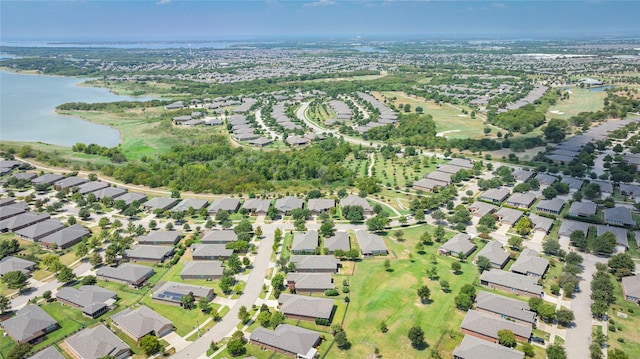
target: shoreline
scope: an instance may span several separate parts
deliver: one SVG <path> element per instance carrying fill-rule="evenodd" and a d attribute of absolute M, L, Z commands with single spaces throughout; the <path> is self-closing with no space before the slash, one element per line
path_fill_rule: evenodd
<path fill-rule="evenodd" d="M 51 112 L 56 115 L 69 117 L 78 119 L 82 121 L 96 125 L 104 126 L 112 129 L 118 132 L 118 144 L 111 147 L 117 147 L 121 145 L 124 141 L 124 138 L 122 132 L 117 128 L 111 125 L 110 125 L 94 122 L 80 116 L 58 112 L 57 108 L 53 108 L 55 109 Z M 67 147 L 71 148 L 71 146 L 66 146 L 54 144 L 51 145 L 54 145 L 63 147 Z M 43 142 L 41 141 L 35 141 L 38 142 Z M 86 143 L 87 145 L 91 143 Z"/>

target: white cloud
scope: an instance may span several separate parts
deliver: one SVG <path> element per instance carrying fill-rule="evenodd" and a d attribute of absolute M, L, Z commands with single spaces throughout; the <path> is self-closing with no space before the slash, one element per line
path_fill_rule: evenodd
<path fill-rule="evenodd" d="M 168 4 L 172 1 L 170 0 L 158 0 L 156 3 L 160 5 L 163 5 Z"/>
<path fill-rule="evenodd" d="M 503 9 L 507 7 L 506 4 L 502 3 L 492 3 L 491 6 L 495 8 L 501 8 Z"/>
<path fill-rule="evenodd" d="M 330 0 L 317 0 L 319 1 L 304 3 L 303 6 L 306 7 L 311 7 L 330 6 L 335 5 L 338 3 L 336 1 Z"/>

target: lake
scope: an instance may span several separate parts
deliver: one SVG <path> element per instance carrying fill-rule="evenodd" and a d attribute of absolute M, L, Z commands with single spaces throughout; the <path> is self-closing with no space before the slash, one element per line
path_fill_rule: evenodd
<path fill-rule="evenodd" d="M 77 86 L 88 79 L 20 74 L 4 71 L 0 71 L 0 140 L 39 142 L 65 146 L 71 146 L 77 142 L 94 143 L 103 146 L 112 147 L 118 145 L 120 138 L 118 131 L 109 127 L 88 122 L 76 117 L 58 115 L 54 113 L 55 107 L 65 102 L 85 102 L 90 103 L 123 101 L 127 100 L 138 101 L 147 99 L 116 95 L 103 88 L 81 87 Z"/>

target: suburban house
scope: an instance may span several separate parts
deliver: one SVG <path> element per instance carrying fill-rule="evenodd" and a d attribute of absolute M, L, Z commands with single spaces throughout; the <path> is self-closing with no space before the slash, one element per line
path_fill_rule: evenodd
<path fill-rule="evenodd" d="M 582 231 L 586 236 L 588 233 L 589 227 L 588 223 L 571 220 L 563 219 L 561 222 L 560 228 L 559 230 L 560 240 L 565 241 L 569 241 L 570 235 L 575 231 Z"/>
<path fill-rule="evenodd" d="M 362 256 L 368 257 L 378 255 L 387 255 L 388 251 L 385 244 L 383 239 L 378 235 L 363 230 L 359 230 L 355 232 L 356 238 L 360 247 Z"/>
<path fill-rule="evenodd" d="M 318 232 L 314 230 L 311 230 L 306 232 L 298 232 L 294 234 L 291 250 L 293 254 L 314 254 L 316 249 L 319 245 L 318 236 Z"/>
<path fill-rule="evenodd" d="M 0 221 L 2 221 L 26 212 L 28 209 L 28 205 L 24 202 L 16 202 L 18 203 L 7 204 L 9 205 L 0 206 Z"/>
<path fill-rule="evenodd" d="M 498 208 L 497 206 L 483 202 L 477 201 L 470 205 L 469 205 L 468 209 L 473 216 L 480 217 L 485 216 L 483 215 L 494 213 Z"/>
<path fill-rule="evenodd" d="M 474 258 L 474 264 L 480 256 L 485 257 L 491 262 L 492 267 L 501 269 L 505 266 L 509 259 L 509 253 L 503 248 L 503 244 L 496 240 L 492 240 L 487 243 L 477 254 Z"/>
<path fill-rule="evenodd" d="M 303 208 L 303 200 L 299 198 L 291 196 L 285 196 L 287 197 L 277 199 L 275 202 L 275 207 L 281 215 L 286 215 L 290 214 L 293 209 L 299 209 Z"/>
<path fill-rule="evenodd" d="M 529 209 L 534 202 L 535 202 L 536 198 L 535 194 L 531 192 L 527 192 L 523 193 L 515 193 L 508 198 L 506 202 L 508 205 L 519 208 Z"/>
<path fill-rule="evenodd" d="M 604 222 L 608 224 L 629 227 L 635 227 L 637 223 L 633 220 L 631 212 L 629 208 L 619 206 L 621 207 L 607 208 L 604 211 Z"/>
<path fill-rule="evenodd" d="M 289 145 L 294 146 L 302 146 L 307 144 L 311 141 L 310 140 L 304 137 L 294 136 L 288 136 L 285 140 Z"/>
<path fill-rule="evenodd" d="M 74 224 L 61 230 L 53 233 L 40 239 L 39 241 L 42 245 L 46 247 L 51 248 L 65 249 L 74 245 L 80 242 L 84 238 L 90 236 L 91 232 L 87 229 L 79 224 Z"/>
<path fill-rule="evenodd" d="M 345 253 L 351 249 L 350 245 L 350 241 L 348 233 L 343 231 L 338 231 L 331 237 L 324 240 L 324 248 L 328 251 L 327 254 L 332 254 L 338 249 L 343 250 Z"/>
<path fill-rule="evenodd" d="M 152 300 L 161 303 L 182 306 L 181 300 L 183 296 L 191 294 L 197 302 L 201 298 L 206 298 L 209 300 L 213 299 L 214 295 L 213 289 L 201 286 L 198 286 L 182 283 L 168 281 L 163 283 L 159 283 L 154 289 L 152 296 Z"/>
<path fill-rule="evenodd" d="M 50 215 L 46 213 L 39 214 L 32 212 L 26 212 L 21 214 L 8 218 L 4 220 L 0 221 L 0 232 L 15 232 L 21 229 L 46 220 L 50 218 Z"/>
<path fill-rule="evenodd" d="M 206 200 L 190 198 L 187 198 L 178 203 L 175 207 L 171 208 L 170 211 L 174 213 L 182 213 L 187 212 L 191 207 L 196 213 L 203 208 L 207 207 L 208 201 Z"/>
<path fill-rule="evenodd" d="M 273 330 L 267 329 L 260 327 L 255 329 L 251 334 L 249 339 L 250 343 L 261 347 L 270 350 L 295 358 L 302 359 L 312 359 L 316 357 L 318 351 L 315 347 L 319 345 L 321 341 L 321 337 L 319 333 L 306 329 L 287 324 L 280 324 Z"/>
<path fill-rule="evenodd" d="M 541 200 L 536 207 L 537 211 L 553 215 L 559 215 L 564 205 L 565 201 L 559 198 L 555 198 L 550 200 Z"/>
<path fill-rule="evenodd" d="M 124 251 L 123 258 L 129 261 L 136 261 L 158 263 L 162 263 L 166 259 L 170 259 L 174 252 L 174 248 L 169 246 L 155 245 L 134 245 L 132 249 L 128 249 Z"/>
<path fill-rule="evenodd" d="M 109 187 L 109 184 L 103 182 L 95 181 L 91 181 L 93 182 L 88 182 L 83 184 L 78 187 L 78 191 L 77 192 L 84 196 L 90 193 L 92 193 L 105 188 Z"/>
<path fill-rule="evenodd" d="M 143 305 L 133 310 L 128 308 L 116 314 L 111 317 L 113 324 L 138 343 L 145 335 L 152 335 L 161 337 L 172 332 L 173 328 L 173 323 L 147 306 Z"/>
<path fill-rule="evenodd" d="M 557 177 L 549 175 L 542 173 L 538 173 L 535 177 L 535 179 L 539 181 L 540 187 L 553 185 L 558 179 Z"/>
<path fill-rule="evenodd" d="M 483 272 L 480 278 L 480 283 L 493 289 L 497 289 L 509 293 L 531 297 L 543 297 L 543 287 L 537 284 L 537 280 L 534 278 L 500 270 L 488 270 Z"/>
<path fill-rule="evenodd" d="M 458 256 L 461 252 L 465 258 L 469 256 L 478 247 L 471 240 L 471 236 L 465 233 L 457 233 L 457 234 L 438 248 L 439 253 L 442 255 L 447 255 Z"/>
<path fill-rule="evenodd" d="M 330 255 L 290 255 L 290 262 L 294 263 L 296 272 L 311 273 L 317 273 L 321 272 L 326 273 L 338 273 L 340 265 L 340 261 L 334 257 Z"/>
<path fill-rule="evenodd" d="M 580 190 L 584 184 L 584 181 L 579 179 L 574 178 L 564 176 L 566 177 L 562 177 L 561 183 L 566 183 L 569 187 L 571 193 L 576 192 Z"/>
<path fill-rule="evenodd" d="M 107 312 L 112 308 L 117 299 L 117 293 L 107 289 L 94 285 L 83 285 L 77 289 L 72 287 L 62 287 L 56 294 L 56 298 L 61 304 L 71 306 L 80 310 L 87 316 L 95 319 Z"/>
<path fill-rule="evenodd" d="M 609 182 L 597 181 L 592 181 L 593 184 L 597 184 L 600 186 L 600 190 L 602 195 L 602 198 L 607 198 L 611 196 L 614 193 L 613 184 Z"/>
<path fill-rule="evenodd" d="M 453 359 L 459 359 L 524 359 L 524 353 L 498 344 L 480 339 L 470 335 L 465 335 L 460 345 L 456 347 L 453 353 Z"/>
<path fill-rule="evenodd" d="M 12 256 L 6 256 L 0 260 L 0 277 L 9 272 L 16 271 L 20 271 L 28 275 L 35 267 L 36 263 L 27 260 Z"/>
<path fill-rule="evenodd" d="M 16 312 L 15 316 L 2 322 L 1 324 L 7 334 L 15 341 L 20 344 L 26 343 L 33 344 L 40 342 L 49 333 L 57 330 L 59 326 L 55 319 L 37 305 L 29 304 Z"/>
<path fill-rule="evenodd" d="M 64 179 L 64 176 L 57 174 L 44 174 L 44 175 L 34 178 L 31 181 L 32 185 L 44 184 L 48 185 L 52 185 L 52 184 L 61 180 Z"/>
<path fill-rule="evenodd" d="M 243 207 L 251 213 L 255 215 L 266 215 L 271 205 L 271 201 L 266 199 L 249 199 L 244 202 Z"/>
<path fill-rule="evenodd" d="M 451 175 L 450 173 L 442 172 L 436 170 L 436 171 L 428 173 L 424 175 L 424 178 L 439 182 L 444 186 L 451 184 Z"/>
<path fill-rule="evenodd" d="M 620 183 L 619 185 L 620 191 L 622 195 L 629 196 L 636 200 L 640 199 L 640 187 L 639 185 Z"/>
<path fill-rule="evenodd" d="M 236 233 L 232 230 L 208 230 L 204 235 L 201 240 L 201 244 L 225 244 L 237 241 L 238 238 Z"/>
<path fill-rule="evenodd" d="M 616 242 L 615 252 L 620 253 L 628 251 L 629 246 L 627 234 L 627 230 L 623 228 L 618 227 L 614 227 L 607 225 L 596 225 L 596 234 L 598 237 L 602 235 L 607 232 L 611 233 L 615 236 Z"/>
<path fill-rule="evenodd" d="M 531 223 L 532 223 L 534 231 L 540 231 L 546 234 L 550 232 L 552 225 L 553 227 L 554 220 L 550 218 L 544 217 L 534 214 L 530 214 L 529 217 Z"/>
<path fill-rule="evenodd" d="M 166 211 L 180 203 L 180 199 L 163 197 L 155 197 L 143 203 L 142 206 L 145 211 L 152 213 L 157 210 Z"/>
<path fill-rule="evenodd" d="M 120 196 L 115 200 L 118 201 L 122 201 L 127 205 L 129 205 L 134 202 L 142 203 L 146 201 L 147 198 L 146 195 L 138 193 L 133 193 L 129 192 Z"/>
<path fill-rule="evenodd" d="M 531 336 L 532 330 L 531 325 L 526 325 L 510 321 L 496 316 L 490 315 L 473 310 L 469 310 L 466 315 L 461 325 L 461 330 L 463 334 L 469 335 L 481 339 L 492 342 L 497 344 L 499 342 L 498 337 L 498 331 L 505 329 L 512 331 L 518 341 L 528 342 Z"/>
<path fill-rule="evenodd" d="M 516 179 L 517 182 L 525 182 L 532 178 L 536 175 L 535 171 L 520 169 L 519 169 L 512 172 L 512 176 Z"/>
<path fill-rule="evenodd" d="M 318 199 L 309 199 L 307 203 L 307 208 L 314 214 L 318 214 L 329 211 L 330 209 L 335 207 L 335 201 L 332 199 L 316 198 Z"/>
<path fill-rule="evenodd" d="M 218 199 L 214 200 L 208 208 L 208 212 L 210 216 L 215 216 L 218 212 L 218 211 L 222 210 L 226 211 L 230 213 L 235 213 L 238 209 L 240 205 L 240 200 L 236 198 L 231 198 L 227 197 L 227 198 Z"/>
<path fill-rule="evenodd" d="M 496 213 L 499 222 L 503 224 L 508 224 L 514 226 L 520 219 L 524 214 L 524 213 L 518 210 L 510 208 L 502 207 Z"/>
<path fill-rule="evenodd" d="M 213 280 L 218 279 L 222 277 L 224 271 L 224 267 L 222 266 L 222 262 L 213 260 L 215 261 L 201 261 L 185 262 L 182 270 L 180 273 L 180 278 L 183 280 Z"/>
<path fill-rule="evenodd" d="M 53 186 L 54 190 L 61 191 L 68 190 L 72 190 L 77 187 L 83 184 L 88 182 L 88 180 L 80 177 L 75 176 L 71 176 L 62 179 L 54 183 Z"/>
<path fill-rule="evenodd" d="M 426 178 L 424 178 L 413 182 L 412 187 L 414 190 L 418 191 L 420 190 L 426 192 L 432 192 L 445 185 L 444 183 L 430 179 Z"/>
<path fill-rule="evenodd" d="M 172 246 L 178 243 L 181 238 L 180 232 L 176 231 L 152 231 L 149 235 L 141 236 L 137 238 L 139 245 L 155 245 Z"/>
<path fill-rule="evenodd" d="M 510 269 L 514 273 L 525 275 L 535 278 L 541 278 L 545 274 L 547 270 L 549 265 L 549 261 L 547 259 L 539 257 L 539 255 L 537 251 L 527 248 L 525 248 L 520 255 L 513 264 Z"/>
<path fill-rule="evenodd" d="M 461 169 L 465 169 L 469 170 L 473 169 L 474 166 L 472 160 L 468 159 L 460 158 L 453 158 L 447 165 L 460 167 Z"/>
<path fill-rule="evenodd" d="M 593 201 L 584 200 L 580 202 L 573 202 L 570 207 L 569 211 L 569 215 L 575 217 L 580 217 L 587 218 L 591 216 L 596 214 L 596 210 L 597 206 Z"/>
<path fill-rule="evenodd" d="M 496 294 L 484 291 L 479 291 L 476 297 L 476 310 L 480 312 L 496 316 L 526 325 L 534 325 L 536 322 L 536 313 L 530 310 L 528 302 L 510 298 Z"/>
<path fill-rule="evenodd" d="M 58 231 L 64 228 L 64 226 L 59 220 L 50 218 L 50 219 L 45 220 L 23 228 L 14 232 L 17 236 L 23 239 L 36 242 L 40 239 Z"/>
<path fill-rule="evenodd" d="M 107 356 L 113 357 L 116 359 L 124 359 L 129 357 L 130 349 L 127 345 L 103 324 L 91 328 L 87 328 L 68 338 L 64 342 L 74 358 L 83 359 L 90 359 L 101 358 Z"/>
<path fill-rule="evenodd" d="M 115 268 L 113 267 L 102 267 L 97 269 L 95 273 L 98 279 L 128 284 L 134 287 L 140 287 L 148 279 L 153 276 L 154 270 L 150 267 L 129 263 L 124 263 Z"/>
<path fill-rule="evenodd" d="M 622 289 L 624 294 L 625 300 L 640 304 L 640 275 L 636 275 L 632 276 L 622 277 Z"/>
<path fill-rule="evenodd" d="M 101 200 L 105 198 L 114 199 L 116 199 L 121 196 L 127 193 L 127 190 L 123 189 L 124 188 L 112 187 L 106 187 L 106 188 L 93 192 L 97 200 Z"/>
<path fill-rule="evenodd" d="M 65 357 L 52 346 L 50 346 L 46 348 L 29 357 L 28 359 L 65 359 Z"/>
<path fill-rule="evenodd" d="M 334 307 L 334 299 L 320 298 L 300 295 L 286 294 L 281 294 L 278 299 L 279 309 L 287 318 L 307 320 L 313 321 L 318 318 L 330 320 Z"/>
<path fill-rule="evenodd" d="M 202 260 L 206 260 L 208 261 L 213 260 L 228 259 L 233 253 L 233 249 L 228 249 L 222 244 L 199 244 L 197 245 L 192 245 L 192 259 L 195 261 Z"/>
<path fill-rule="evenodd" d="M 355 195 L 350 195 L 340 200 L 340 206 L 344 208 L 344 207 L 349 206 L 359 206 L 363 208 L 363 214 L 366 216 L 373 215 L 373 208 L 366 199 Z"/>
<path fill-rule="evenodd" d="M 291 292 L 302 293 L 300 292 L 309 293 L 321 293 L 328 289 L 335 289 L 335 285 L 333 283 L 333 278 L 331 277 L 331 273 L 309 273 L 291 272 L 286 275 L 287 286 Z"/>
<path fill-rule="evenodd" d="M 510 189 L 506 187 L 502 187 L 498 188 L 493 188 L 486 191 L 481 194 L 480 198 L 485 201 L 495 203 L 500 203 L 504 201 L 510 194 Z"/>

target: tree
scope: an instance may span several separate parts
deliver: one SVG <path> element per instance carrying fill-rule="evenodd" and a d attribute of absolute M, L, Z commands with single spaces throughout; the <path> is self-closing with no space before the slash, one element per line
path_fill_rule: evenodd
<path fill-rule="evenodd" d="M 80 209 L 78 213 L 78 216 L 84 220 L 86 220 L 90 217 L 90 213 L 89 210 L 85 207 L 84 207 Z"/>
<path fill-rule="evenodd" d="M 417 293 L 420 299 L 423 303 L 429 300 L 430 294 L 430 290 L 426 285 L 422 285 L 422 286 L 418 288 Z"/>
<path fill-rule="evenodd" d="M 277 311 L 271 315 L 269 323 L 270 327 L 273 328 L 277 327 L 279 325 L 284 322 L 285 318 L 284 314 L 278 311 Z"/>
<path fill-rule="evenodd" d="M 17 289 L 21 291 L 24 288 L 28 285 L 28 277 L 24 272 L 17 270 L 19 271 L 11 271 L 4 274 L 1 279 L 7 286 L 8 288 L 13 289 Z"/>
<path fill-rule="evenodd" d="M 608 262 L 608 266 L 610 270 L 615 276 L 619 278 L 632 275 L 635 270 L 635 264 L 631 256 L 627 253 L 621 253 L 611 256 Z"/>
<path fill-rule="evenodd" d="M 492 265 L 489 259 L 483 256 L 479 256 L 476 263 L 478 268 L 479 272 L 482 273 L 486 270 L 492 269 L 491 268 Z"/>
<path fill-rule="evenodd" d="M 90 263 L 93 267 L 97 267 L 103 264 L 103 260 L 99 253 L 93 253 L 90 258 Z"/>
<path fill-rule="evenodd" d="M 50 301 L 52 294 L 53 293 L 49 290 L 48 290 L 44 292 L 43 292 L 42 296 L 47 302 Z"/>
<path fill-rule="evenodd" d="M 90 275 L 86 276 L 81 279 L 81 284 L 84 285 L 93 285 L 97 283 L 97 279 L 96 276 Z"/>
<path fill-rule="evenodd" d="M 183 308 L 189 310 L 193 308 L 194 306 L 195 300 L 194 296 L 190 293 L 187 294 L 182 296 L 181 299 L 181 304 Z"/>
<path fill-rule="evenodd" d="M 85 257 L 88 253 L 88 247 L 86 243 L 87 242 L 80 242 L 76 248 L 75 253 L 76 258 L 81 258 Z"/>
<path fill-rule="evenodd" d="M 378 232 L 383 231 L 388 223 L 389 220 L 387 216 L 383 213 L 375 216 L 367 220 L 366 223 L 368 230 L 374 232 Z"/>
<path fill-rule="evenodd" d="M 535 351 L 533 345 L 529 343 L 522 343 L 521 351 L 524 353 L 526 357 L 534 357 L 535 355 Z"/>
<path fill-rule="evenodd" d="M 577 231 L 573 231 L 570 235 L 570 244 L 582 250 L 586 250 L 588 246 L 588 243 L 587 238 L 585 234 L 582 230 L 575 230 Z"/>
<path fill-rule="evenodd" d="M 550 186 L 542 190 L 542 194 L 545 198 L 546 199 L 552 199 L 556 197 L 557 195 L 557 191 L 554 187 Z"/>
<path fill-rule="evenodd" d="M 509 246 L 514 249 L 519 251 L 522 245 L 523 239 L 520 237 L 515 236 L 511 236 L 508 241 Z"/>
<path fill-rule="evenodd" d="M 443 292 L 448 293 L 450 290 L 450 285 L 448 281 L 446 280 L 440 280 L 440 282 L 439 283 Z"/>
<path fill-rule="evenodd" d="M 537 297 L 533 297 L 529 299 L 528 303 L 532 311 L 537 312 L 541 304 L 543 304 L 543 300 L 541 298 Z"/>
<path fill-rule="evenodd" d="M 430 280 L 434 280 L 437 279 L 438 275 L 437 272 L 437 268 L 435 265 L 430 267 L 427 270 L 427 274 Z"/>
<path fill-rule="evenodd" d="M 628 355 L 623 351 L 621 349 L 615 348 L 616 349 L 609 350 L 607 354 L 608 359 L 630 359 L 629 355 Z"/>
<path fill-rule="evenodd" d="M 568 265 L 580 265 L 583 261 L 583 257 L 578 254 L 579 253 L 573 252 L 569 252 L 565 257 L 565 263 Z"/>
<path fill-rule="evenodd" d="M 8 297 L 4 296 L 5 295 L 0 295 L 0 314 L 4 314 L 5 312 L 11 308 L 11 303 Z"/>
<path fill-rule="evenodd" d="M 265 310 L 260 312 L 257 319 L 261 326 L 267 328 L 270 326 L 270 320 L 272 315 L 270 311 L 269 310 Z"/>
<path fill-rule="evenodd" d="M 250 317 L 250 313 L 247 309 L 246 306 L 242 306 L 239 308 L 238 317 L 242 322 L 244 324 L 245 324 L 249 321 Z"/>
<path fill-rule="evenodd" d="M 7 355 L 7 359 L 20 359 L 25 358 L 27 354 L 31 351 L 32 346 L 30 344 L 26 343 L 20 343 L 13 347 L 13 348 Z"/>
<path fill-rule="evenodd" d="M 391 264 L 389 259 L 385 259 L 384 264 L 384 266 L 386 271 L 390 271 L 391 269 Z"/>
<path fill-rule="evenodd" d="M 544 304 L 539 305 L 537 309 L 537 312 L 540 317 L 546 322 L 552 322 L 556 315 L 555 306 L 555 305 L 547 303 L 542 303 Z"/>
<path fill-rule="evenodd" d="M 434 233 L 434 237 L 435 237 L 437 242 L 439 242 L 443 239 L 445 235 L 445 231 L 443 226 L 442 225 L 438 225 L 435 230 Z"/>
<path fill-rule="evenodd" d="M 458 274 L 460 271 L 462 267 L 462 265 L 458 262 L 452 262 L 451 265 L 451 267 L 455 274 Z"/>
<path fill-rule="evenodd" d="M 333 235 L 335 230 L 335 225 L 333 221 L 329 220 L 322 223 L 319 230 L 319 234 L 324 237 L 329 237 Z"/>
<path fill-rule="evenodd" d="M 507 329 L 502 329 L 504 330 L 499 330 L 498 333 L 499 344 L 504 346 L 507 347 L 511 348 L 515 347 L 517 343 L 515 335 L 512 331 Z"/>
<path fill-rule="evenodd" d="M 527 235 L 530 233 L 532 226 L 530 219 L 526 216 L 524 216 L 516 223 L 515 228 L 515 230 L 521 235 Z"/>
<path fill-rule="evenodd" d="M 612 254 L 616 244 L 616 239 L 614 234 L 610 232 L 605 232 L 600 236 L 596 238 L 596 240 L 591 243 L 590 246 L 593 251 L 598 254 L 608 255 Z"/>
<path fill-rule="evenodd" d="M 198 300 L 198 306 L 203 313 L 208 313 L 212 310 L 209 299 L 206 297 L 200 297 Z"/>
<path fill-rule="evenodd" d="M 65 266 L 62 266 L 57 276 L 58 281 L 62 282 L 63 283 L 68 283 L 74 280 L 75 280 L 76 276 L 69 267 Z"/>
<path fill-rule="evenodd" d="M 227 344 L 227 349 L 232 356 L 238 356 L 242 355 L 246 353 L 246 349 L 245 344 L 246 344 L 243 333 L 240 331 L 236 331 L 232 336 L 232 337 Z"/>
<path fill-rule="evenodd" d="M 574 312 L 568 309 L 562 308 L 557 311 L 556 316 L 558 323 L 566 327 L 567 326 L 575 319 Z"/>
<path fill-rule="evenodd" d="M 411 343 L 414 348 L 417 347 L 421 346 L 424 342 L 424 331 L 418 326 L 414 326 L 410 328 L 408 333 L 408 337 Z"/>
<path fill-rule="evenodd" d="M 557 254 L 560 249 L 560 245 L 558 241 L 559 240 L 550 239 L 546 239 L 542 244 L 543 250 L 545 254 L 549 255 L 553 255 Z"/>
<path fill-rule="evenodd" d="M 140 348 L 148 355 L 154 354 L 158 352 L 162 349 L 162 346 L 159 341 L 157 336 L 153 335 L 145 335 L 140 341 Z"/>
<path fill-rule="evenodd" d="M 417 210 L 414 215 L 414 219 L 419 223 L 424 221 L 425 219 L 425 215 L 423 210 L 421 209 L 419 210 Z"/>
<path fill-rule="evenodd" d="M 348 339 L 344 330 L 339 330 L 341 331 L 336 332 L 334 336 L 334 340 L 339 349 L 343 349 L 347 347 L 348 347 L 349 343 Z"/>
<path fill-rule="evenodd" d="M 559 344 L 558 344 L 553 343 L 548 346 L 546 351 L 547 359 L 566 359 L 567 357 L 566 352 L 564 347 Z"/>
<path fill-rule="evenodd" d="M 439 222 L 443 221 L 446 217 L 446 215 L 442 210 L 438 209 L 431 213 L 431 217 L 438 222 Z"/>
<path fill-rule="evenodd" d="M 358 222 L 364 220 L 364 211 L 362 206 L 344 206 L 342 210 L 342 213 L 345 219 L 346 219 L 353 223 Z"/>

